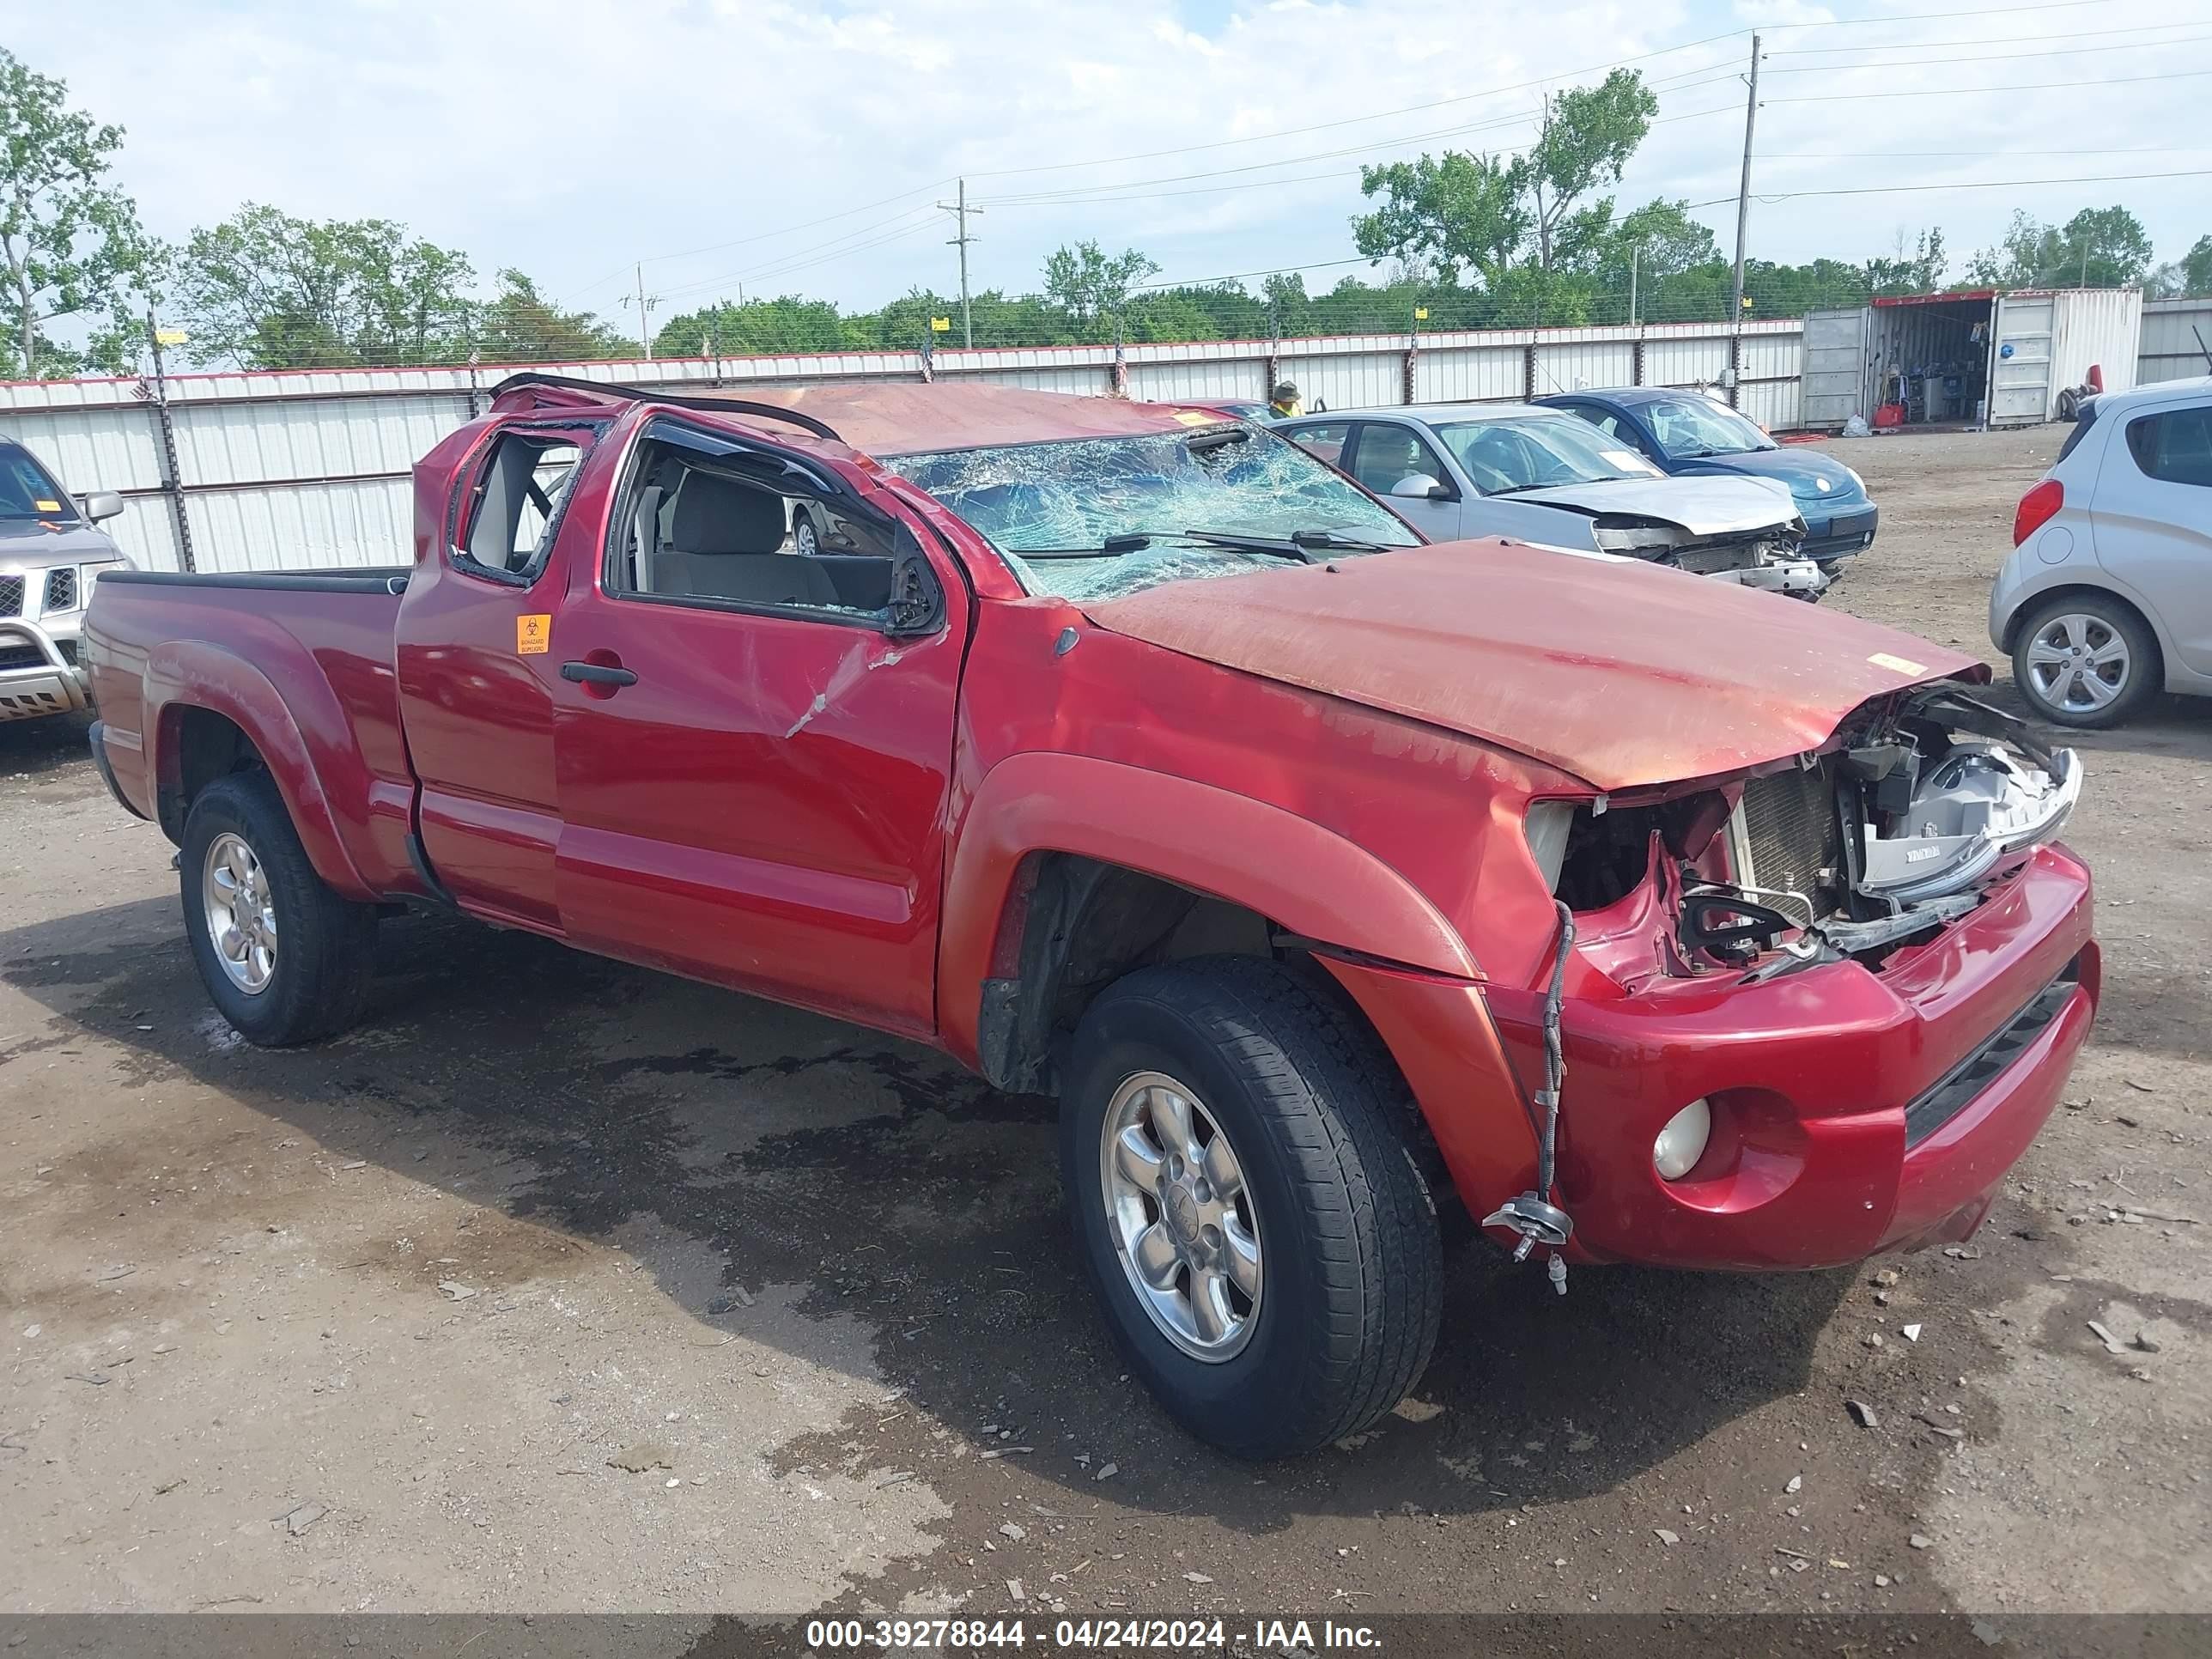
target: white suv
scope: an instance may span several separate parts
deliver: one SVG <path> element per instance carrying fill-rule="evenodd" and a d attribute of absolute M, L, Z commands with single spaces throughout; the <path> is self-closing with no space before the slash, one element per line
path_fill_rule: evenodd
<path fill-rule="evenodd" d="M 2051 721 L 2075 727 L 2104 727 L 2119 723 L 2159 690 L 2212 696 L 2212 375 L 2100 396 L 2088 401 L 2049 472 L 2022 497 L 2015 514 L 2013 551 L 1997 575 L 1990 602 L 1990 636 L 2012 659 L 2016 684 L 2031 710 Z"/>

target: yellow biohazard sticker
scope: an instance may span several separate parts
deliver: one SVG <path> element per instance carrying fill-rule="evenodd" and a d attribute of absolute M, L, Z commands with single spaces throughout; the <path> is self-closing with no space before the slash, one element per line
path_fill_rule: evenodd
<path fill-rule="evenodd" d="M 1878 653 L 1870 655 L 1868 659 L 1870 664 L 1890 670 L 1902 675 L 1916 677 L 1927 672 L 1924 665 L 1885 653 Z"/>
<path fill-rule="evenodd" d="M 1218 414 L 1212 414 L 1194 410 L 1183 410 L 1176 412 L 1174 417 L 1178 422 L 1188 426 L 1208 425 L 1218 423 L 1224 417 Z"/>
<path fill-rule="evenodd" d="M 34 501 L 35 510 L 40 513 L 58 513 L 62 509 L 58 501 L 44 499 L 40 499 Z"/>
<path fill-rule="evenodd" d="M 516 650 L 518 654 L 544 654 L 550 649 L 550 614 L 526 614 L 518 617 L 516 623 Z"/>

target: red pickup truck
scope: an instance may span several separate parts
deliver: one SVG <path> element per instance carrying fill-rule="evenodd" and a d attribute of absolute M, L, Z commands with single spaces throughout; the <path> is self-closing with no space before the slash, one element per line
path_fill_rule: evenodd
<path fill-rule="evenodd" d="M 1000 1087 L 1058 1097 L 1067 1212 L 1105 1316 L 1142 1377 L 1195 1434 L 1251 1455 L 1316 1447 L 1372 1422 L 1414 1382 L 1437 1334 L 1443 1234 L 1457 1217 L 1565 1277 L 1571 1261 L 1753 1270 L 1819 1267 L 1968 1233 L 2052 1107 L 2090 1024 L 2100 982 L 2087 869 L 2053 839 L 2081 786 L 2076 760 L 1972 697 L 1981 664 L 1890 629 L 1635 562 L 1492 541 L 1427 546 L 1371 498 L 1272 433 L 1210 410 L 941 384 L 679 397 L 523 374 L 418 465 L 412 562 L 349 574 L 112 574 L 98 586 L 86 637 L 100 717 L 92 747 L 119 801 L 178 842 L 185 926 L 210 995 L 240 1033 L 269 1045 L 329 1036 L 363 1011 L 380 908 L 431 904 L 935 1043 Z"/>

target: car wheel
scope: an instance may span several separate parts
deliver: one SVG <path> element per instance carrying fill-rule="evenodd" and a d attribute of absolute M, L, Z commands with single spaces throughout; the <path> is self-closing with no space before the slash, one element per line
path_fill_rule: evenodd
<path fill-rule="evenodd" d="M 260 1046 L 283 1047 L 330 1036 L 354 1024 L 365 1004 L 374 962 L 376 915 L 374 907 L 345 900 L 323 882 L 307 857 L 280 796 L 266 772 L 244 772 L 222 777 L 200 793 L 188 813 L 179 860 L 184 919 L 195 963 L 217 1010 L 240 1034 Z"/>
<path fill-rule="evenodd" d="M 2077 593 L 2061 596 L 2037 610 L 2021 628 L 2012 654 L 2015 682 L 2029 708 L 2044 718 L 2063 726 L 2091 729 L 2114 726 L 2136 712 L 2162 684 L 2162 666 L 2157 642 L 2148 626 L 2132 608 L 2103 594 Z"/>
<path fill-rule="evenodd" d="M 1077 1030 L 1061 1110 L 1062 1174 L 1078 1251 L 1119 1345 L 1167 1412 L 1197 1437 L 1240 1456 L 1271 1457 L 1310 1450 L 1364 1428 L 1395 1407 L 1425 1366 L 1440 1322 L 1441 1250 L 1437 1213 L 1402 1111 L 1346 1017 L 1282 963 L 1221 957 L 1139 969 L 1099 994 Z"/>
<path fill-rule="evenodd" d="M 822 552 L 820 533 L 811 514 L 802 510 L 794 516 L 793 535 L 794 551 L 801 556 L 811 557 Z"/>

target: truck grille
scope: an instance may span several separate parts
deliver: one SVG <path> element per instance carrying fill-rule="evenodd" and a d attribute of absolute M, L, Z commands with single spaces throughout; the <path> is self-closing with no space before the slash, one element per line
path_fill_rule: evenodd
<path fill-rule="evenodd" d="M 47 573 L 43 608 L 47 613 L 76 608 L 78 593 L 78 574 L 75 567 L 59 567 Z"/>
<path fill-rule="evenodd" d="M 20 670 L 47 665 L 47 659 L 35 646 L 27 643 L 0 643 L 0 672 Z"/>
<path fill-rule="evenodd" d="M 1742 827 L 1750 867 L 1744 884 L 1776 892 L 1792 892 L 1806 896 L 1815 905 L 1814 915 L 1799 917 L 1802 905 L 1785 902 L 1776 906 L 1796 919 L 1811 922 L 1831 908 L 1841 850 L 1832 787 L 1823 769 L 1792 770 L 1752 780 L 1746 783 L 1741 801 Z"/>
<path fill-rule="evenodd" d="M 25 579 L 20 575 L 0 575 L 0 617 L 14 617 L 21 615 L 25 592 Z"/>

